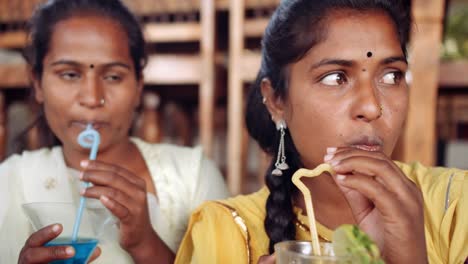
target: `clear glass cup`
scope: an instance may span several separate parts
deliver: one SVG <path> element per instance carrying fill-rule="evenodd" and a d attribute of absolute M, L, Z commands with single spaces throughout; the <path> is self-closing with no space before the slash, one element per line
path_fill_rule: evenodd
<path fill-rule="evenodd" d="M 59 223 L 63 226 L 63 231 L 57 238 L 47 243 L 46 246 L 69 245 L 75 247 L 75 257 L 70 259 L 51 262 L 54 264 L 82 264 L 86 263 L 102 237 L 106 241 L 111 239 L 115 239 L 116 231 L 116 220 L 105 207 L 97 205 L 94 201 L 89 200 L 89 204 L 87 204 L 86 208 L 83 212 L 82 220 L 79 231 L 77 241 L 72 241 L 73 228 L 77 211 L 77 205 L 65 202 L 38 202 L 22 204 L 23 210 L 28 217 L 35 231 L 52 224 Z"/>
<path fill-rule="evenodd" d="M 324 264 L 332 264 L 357 263 L 351 256 L 336 256 L 331 243 L 320 243 L 322 256 L 317 256 L 313 254 L 313 249 L 311 241 L 282 241 L 284 242 L 277 243 L 274 247 L 276 255 L 276 264 L 313 264 L 317 263 Z"/>

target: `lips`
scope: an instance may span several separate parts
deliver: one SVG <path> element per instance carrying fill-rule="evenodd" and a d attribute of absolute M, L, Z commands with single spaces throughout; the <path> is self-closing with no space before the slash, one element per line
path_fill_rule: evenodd
<path fill-rule="evenodd" d="M 94 120 L 88 120 L 90 121 L 84 120 L 75 120 L 71 122 L 71 126 L 74 127 L 79 127 L 80 129 L 84 129 L 88 126 L 87 125 L 91 123 L 93 127 L 93 128 L 97 130 L 106 126 L 108 126 L 108 123 L 106 122 Z"/>
<path fill-rule="evenodd" d="M 352 147 L 363 150 L 367 151 L 376 152 L 381 151 L 382 147 L 379 145 L 354 145 L 350 146 Z"/>
<path fill-rule="evenodd" d="M 361 137 L 355 140 L 351 141 L 348 145 L 355 148 L 367 151 L 375 152 L 379 151 L 382 151 L 383 145 L 383 139 L 382 141 L 379 137 L 371 136 L 361 136 Z"/>

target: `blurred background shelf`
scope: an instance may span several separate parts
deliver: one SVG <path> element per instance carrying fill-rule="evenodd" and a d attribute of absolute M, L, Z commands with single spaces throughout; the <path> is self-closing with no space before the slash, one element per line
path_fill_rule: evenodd
<path fill-rule="evenodd" d="M 463 89 L 468 87 L 468 59 L 459 59 L 461 60 L 447 61 L 441 61 L 440 67 L 439 78 L 439 86 L 444 87 L 459 88 L 463 88 Z"/>

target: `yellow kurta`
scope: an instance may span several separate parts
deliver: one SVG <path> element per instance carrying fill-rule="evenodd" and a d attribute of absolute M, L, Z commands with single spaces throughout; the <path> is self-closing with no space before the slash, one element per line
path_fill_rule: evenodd
<path fill-rule="evenodd" d="M 263 224 L 266 213 L 265 204 L 269 193 L 266 187 L 250 195 L 237 197 L 218 202 L 207 202 L 197 209 L 192 215 L 187 232 L 179 249 L 175 263 L 179 264 L 186 263 L 257 263 L 259 257 L 268 254 L 269 239 L 264 229 Z M 447 263 L 463 263 L 468 256 L 468 172 L 455 169 L 439 168 L 426 168 L 418 163 L 408 164 L 397 163 L 403 171 L 421 190 L 424 197 L 425 230 L 429 259 L 431 264 Z M 307 223 L 307 219 L 300 210 L 295 209 L 298 221 L 296 225 L 296 240 L 310 240 L 310 236 L 302 223 Z M 332 231 L 317 222 L 319 236 L 324 240 L 330 240 Z"/>

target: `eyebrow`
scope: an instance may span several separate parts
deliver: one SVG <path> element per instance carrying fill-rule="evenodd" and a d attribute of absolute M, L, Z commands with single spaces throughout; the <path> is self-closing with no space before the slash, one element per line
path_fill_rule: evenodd
<path fill-rule="evenodd" d="M 62 59 L 51 63 L 50 65 L 52 66 L 61 65 L 68 65 L 77 67 L 81 67 L 85 66 L 86 67 L 85 65 L 76 61 L 70 60 L 66 60 Z M 130 69 L 132 68 L 128 64 L 120 62 L 110 62 L 112 63 L 107 63 L 100 66 L 102 67 L 107 68 L 116 67 L 114 66 L 121 67 L 131 70 Z"/>
<path fill-rule="evenodd" d="M 356 62 L 351 60 L 335 59 L 324 59 L 319 62 L 315 64 L 314 64 L 310 67 L 309 71 L 311 71 L 317 68 L 327 65 L 336 65 L 346 67 L 352 67 L 356 65 Z M 385 65 L 390 64 L 396 62 L 402 62 L 406 64 L 408 64 L 408 63 L 407 59 L 403 56 L 391 56 L 393 57 L 386 58 L 381 61 L 380 64 Z"/>
<path fill-rule="evenodd" d="M 350 60 L 336 59 L 324 59 L 319 62 L 310 66 L 309 72 L 317 68 L 327 65 L 336 65 L 346 67 L 351 67 L 355 65 L 356 64 L 355 62 Z"/>
<path fill-rule="evenodd" d="M 381 63 L 382 64 L 384 65 L 389 64 L 396 62 L 402 62 L 406 64 L 408 64 L 408 63 L 407 59 L 403 56 L 392 56 L 394 57 L 390 57 L 382 60 Z"/>

